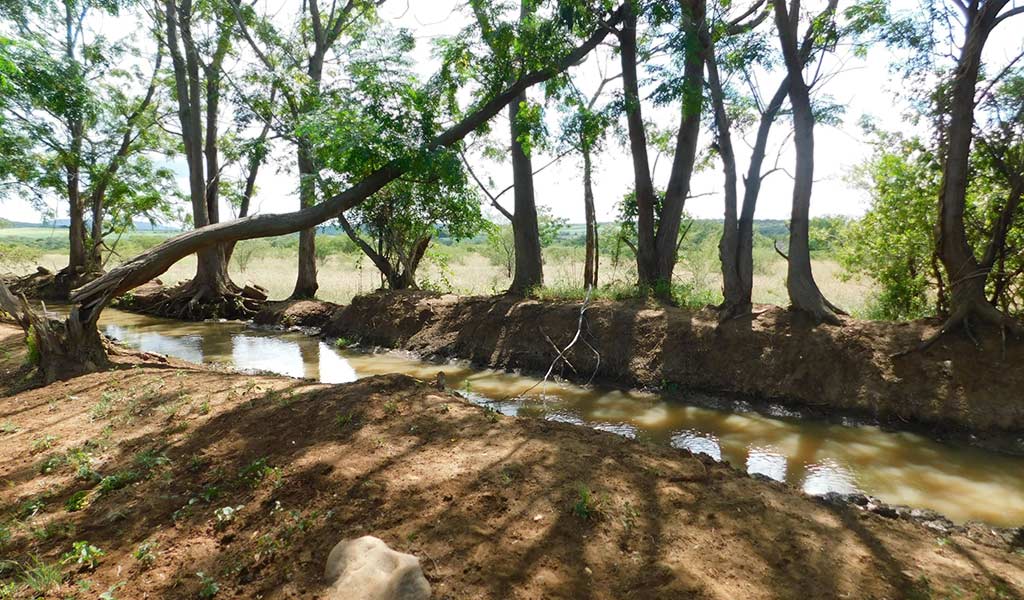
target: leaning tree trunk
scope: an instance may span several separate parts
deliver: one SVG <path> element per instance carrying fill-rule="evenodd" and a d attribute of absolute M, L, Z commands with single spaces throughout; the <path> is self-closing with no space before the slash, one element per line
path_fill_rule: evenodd
<path fill-rule="evenodd" d="M 595 205 L 592 181 L 592 166 L 591 149 L 584 139 L 582 150 L 584 163 L 583 178 L 586 232 L 584 278 L 584 288 L 596 288 L 598 284 L 599 257 L 598 252 L 598 236 Z"/>
<path fill-rule="evenodd" d="M 179 234 L 129 260 L 73 292 L 71 299 L 91 314 L 98 315 L 113 297 L 139 286 L 164 272 L 172 265 L 184 257 L 213 246 L 242 240 L 284 235 L 312 227 L 333 218 L 340 218 L 345 211 L 356 206 L 406 173 L 410 167 L 407 161 L 396 160 L 383 165 L 350 187 L 311 207 L 290 213 L 256 215 Z M 556 68 L 527 72 L 508 87 L 446 129 L 427 144 L 426 151 L 453 146 L 491 119 L 529 87 L 541 83 L 579 63 L 606 38 L 610 29 L 620 22 L 623 10 L 620 6 L 605 24 L 598 28 L 582 43 L 559 60 Z"/>
<path fill-rule="evenodd" d="M 509 112 L 514 193 L 514 210 L 512 222 L 515 251 L 515 267 L 513 279 L 509 292 L 516 294 L 526 294 L 530 289 L 543 285 L 543 271 L 538 219 L 535 198 L 532 163 L 530 156 L 526 154 L 520 140 L 522 132 L 518 122 L 518 115 L 521 104 L 526 102 L 526 94 L 523 90 L 509 105 Z"/>
<path fill-rule="evenodd" d="M 705 59 L 703 49 L 700 44 L 692 44 L 685 49 L 685 58 L 681 107 L 681 121 L 674 150 L 673 163 L 659 217 L 655 242 L 657 287 L 667 299 L 671 294 L 670 286 L 678 257 L 679 237 L 683 211 L 690 189 L 699 140 L 703 101 Z M 706 7 L 705 0 L 679 0 L 683 16 L 683 27 L 692 39 L 697 39 L 706 27 L 705 18 Z"/>
<path fill-rule="evenodd" d="M 787 283 L 787 288 L 793 308 L 808 314 L 816 321 L 837 324 L 841 323 L 832 305 L 824 298 L 813 277 L 809 245 L 809 209 L 813 183 L 814 157 L 813 117 L 808 87 L 804 80 L 797 47 L 795 21 L 791 21 L 784 2 L 777 0 L 774 4 L 777 27 L 789 78 L 789 96 L 793 113 L 796 160 L 790 231 Z"/>

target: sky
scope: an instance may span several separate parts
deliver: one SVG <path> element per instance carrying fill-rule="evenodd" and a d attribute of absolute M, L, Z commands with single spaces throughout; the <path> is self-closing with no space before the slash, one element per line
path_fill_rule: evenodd
<path fill-rule="evenodd" d="M 824 68 L 834 74 L 820 90 L 847 107 L 840 125 L 815 127 L 815 181 L 811 206 L 812 216 L 833 215 L 859 216 L 868 208 L 869 195 L 850 181 L 851 171 L 871 154 L 870 136 L 858 124 L 867 116 L 884 129 L 910 131 L 902 116 L 904 107 L 897 97 L 914 94 L 890 68 L 892 57 L 883 49 L 873 49 L 865 58 L 843 53 L 830 57 Z M 466 25 L 468 16 L 459 8 L 465 0 L 388 0 L 380 10 L 384 20 L 412 31 L 418 42 L 414 54 L 417 72 L 426 78 L 436 70 L 437 62 L 431 51 L 431 42 L 438 37 L 453 34 Z M 581 160 L 568 155 L 534 176 L 537 202 L 557 216 L 575 224 L 584 221 Z M 793 153 L 788 124 L 778 123 L 769 144 L 766 169 L 778 160 L 779 169 L 764 181 L 755 217 L 761 219 L 788 219 L 791 201 Z M 615 220 L 617 202 L 632 188 L 633 176 L 628 149 L 613 141 L 594 161 L 595 200 L 599 222 Z M 290 148 L 280 147 L 272 155 L 271 164 L 260 171 L 254 207 L 261 213 L 289 212 L 298 208 L 296 175 Z M 723 216 L 722 171 L 715 161 L 705 169 L 694 174 L 686 210 L 692 217 L 715 219 Z M 511 184 L 511 163 L 487 161 L 470 153 L 474 169 L 494 192 Z M 599 68 L 603 66 L 610 73 L 618 73 L 616 59 L 595 54 L 572 73 L 583 91 L 594 90 L 600 79 Z M 1012 33 L 1013 25 L 1005 25 L 991 41 L 987 54 L 996 64 L 1022 46 L 1020 38 Z M 0 216 L 17 221 L 37 221 L 40 217 L 26 200 L 9 199 L 0 204 Z M 656 109 L 645 103 L 643 116 L 663 128 L 678 127 L 678 110 Z M 745 171 L 753 131 L 734 139 L 740 172 Z M 661 156 L 654 172 L 656 186 L 663 187 L 668 177 L 670 156 Z M 257 0 L 257 9 L 275 14 L 288 0 Z M 495 139 L 507 140 L 507 122 L 503 113 L 493 127 Z M 187 174 L 182 160 L 172 165 L 180 175 L 180 187 L 187 190 Z M 100 28 L 112 30 L 130 25 L 121 18 L 107 20 Z M 768 73 L 761 80 L 770 94 L 781 75 Z M 534 169 L 549 163 L 553 157 L 541 153 L 534 156 Z M 700 135 L 702 148 L 711 142 L 711 134 L 705 128 Z M 550 117 L 549 126 L 553 131 L 558 119 Z M 57 206 L 61 217 L 66 217 L 66 207 Z M 913 0 L 895 0 L 910 7 Z M 511 193 L 502 200 L 511 203 Z M 540 100 L 538 91 L 531 95 Z"/>

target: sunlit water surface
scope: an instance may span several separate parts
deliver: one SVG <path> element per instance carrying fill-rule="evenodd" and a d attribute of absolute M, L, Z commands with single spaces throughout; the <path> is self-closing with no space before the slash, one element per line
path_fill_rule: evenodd
<path fill-rule="evenodd" d="M 933 509 L 956 521 L 979 520 L 1000 526 L 1024 525 L 1024 458 L 985 451 L 974 447 L 940 443 L 914 433 L 885 431 L 873 426 L 848 426 L 821 421 L 771 417 L 752 412 L 727 412 L 661 399 L 657 394 L 550 383 L 537 386 L 538 379 L 499 371 L 472 368 L 463 363 L 439 364 L 422 361 L 402 352 L 364 353 L 338 349 L 319 339 L 298 333 L 256 330 L 239 323 L 186 323 L 106 309 L 100 327 L 109 336 L 141 350 L 165 354 L 198 363 L 218 363 L 244 370 L 261 370 L 338 384 L 377 374 L 404 373 L 427 381 L 443 370 L 447 384 L 477 402 L 491 401 L 505 414 L 519 413 L 594 427 L 631 438 L 641 438 L 705 454 L 758 474 L 797 484 L 810 494 L 865 492 L 890 503 Z M 529 389 L 525 399 L 509 400 Z"/>

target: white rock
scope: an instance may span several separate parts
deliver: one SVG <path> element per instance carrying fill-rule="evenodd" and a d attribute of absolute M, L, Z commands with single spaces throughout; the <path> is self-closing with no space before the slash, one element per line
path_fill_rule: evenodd
<path fill-rule="evenodd" d="M 365 536 L 357 539 L 340 541 L 331 551 L 325 566 L 325 578 L 331 586 L 331 590 L 324 598 L 330 600 L 426 600 L 431 597 L 431 589 L 422 572 L 418 559 L 414 556 L 394 551 L 378 538 L 371 536 Z"/>

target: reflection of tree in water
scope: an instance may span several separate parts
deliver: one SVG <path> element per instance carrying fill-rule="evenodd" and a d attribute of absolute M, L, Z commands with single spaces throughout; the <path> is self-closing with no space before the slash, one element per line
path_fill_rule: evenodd
<path fill-rule="evenodd" d="M 227 365 L 232 367 L 233 350 L 232 335 L 225 332 L 216 331 L 213 327 L 199 336 L 199 340 L 198 347 L 202 355 L 202 361 L 208 363 L 214 362 Z"/>
<path fill-rule="evenodd" d="M 298 346 L 299 352 L 303 366 L 303 376 L 317 381 L 321 381 L 320 362 L 320 345 L 319 341 L 310 339 L 298 342 Z"/>

